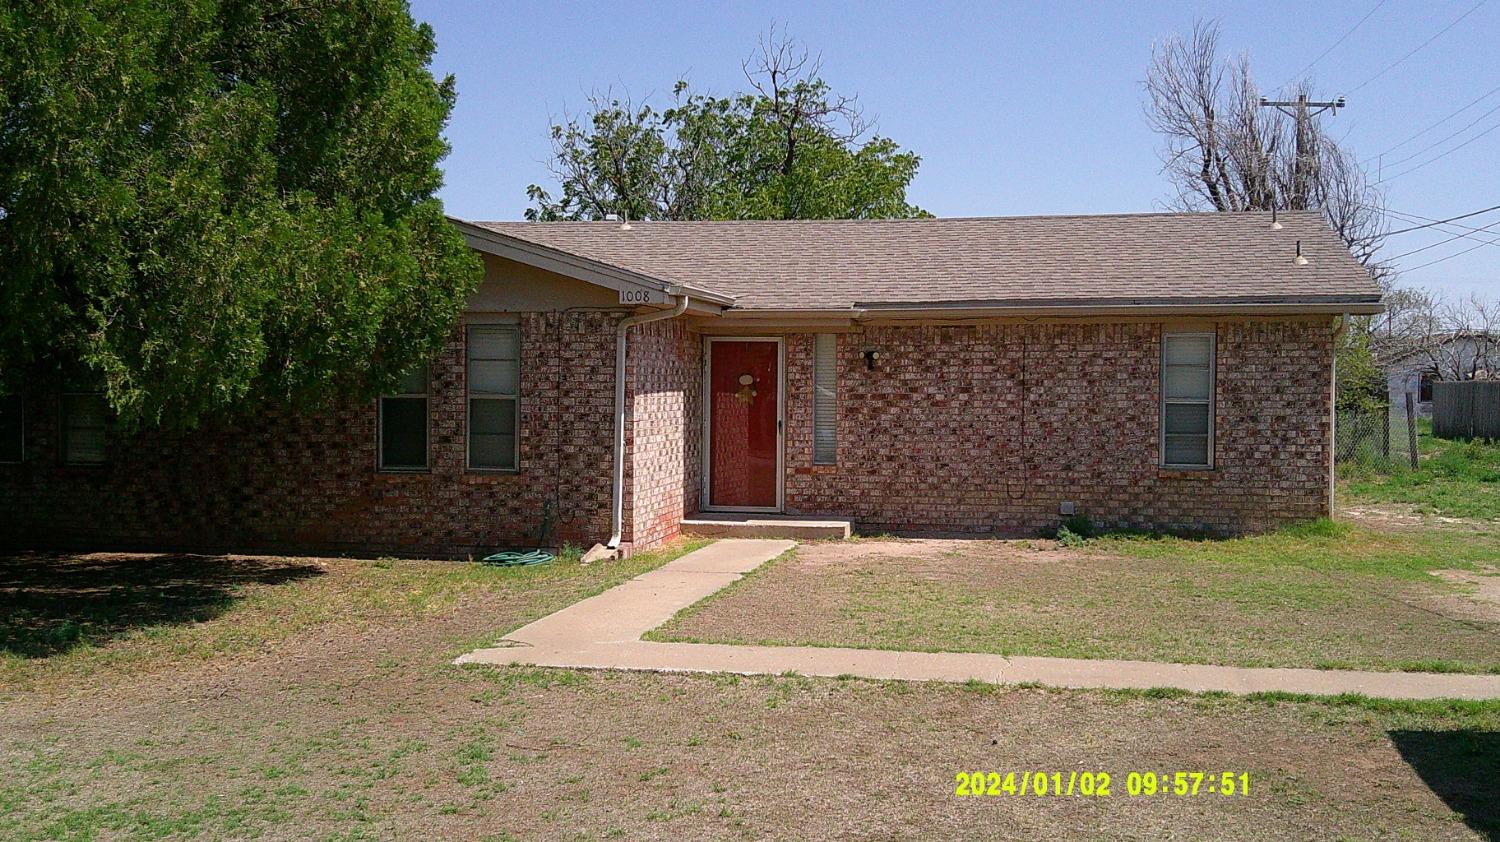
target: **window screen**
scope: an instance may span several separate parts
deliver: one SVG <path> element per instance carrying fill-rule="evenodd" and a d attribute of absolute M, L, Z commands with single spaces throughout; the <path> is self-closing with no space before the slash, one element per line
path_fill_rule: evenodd
<path fill-rule="evenodd" d="M 70 464 L 98 464 L 105 461 L 105 439 L 109 409 L 102 393 L 66 393 L 61 396 L 62 406 L 63 461 Z"/>
<path fill-rule="evenodd" d="M 1205 333 L 1189 334 L 1164 334 L 1162 346 L 1162 436 L 1161 441 L 1162 463 L 1166 467 L 1197 468 L 1211 468 L 1214 430 L 1213 396 L 1214 392 L 1214 335 Z"/>
<path fill-rule="evenodd" d="M 813 410 L 813 464 L 832 464 L 836 462 L 837 398 L 837 334 L 816 334 L 814 345 Z"/>
<path fill-rule="evenodd" d="M 379 433 L 380 467 L 386 470 L 422 470 L 428 467 L 429 398 L 428 392 L 429 370 L 425 365 L 405 374 L 395 393 L 379 398 Z"/>
<path fill-rule="evenodd" d="M 0 463 L 22 462 L 24 451 L 24 440 L 23 405 L 21 395 L 0 395 Z"/>
<path fill-rule="evenodd" d="M 469 468 L 489 470 L 514 470 L 518 462 L 519 327 L 512 325 L 475 325 L 468 328 L 467 355 Z"/>

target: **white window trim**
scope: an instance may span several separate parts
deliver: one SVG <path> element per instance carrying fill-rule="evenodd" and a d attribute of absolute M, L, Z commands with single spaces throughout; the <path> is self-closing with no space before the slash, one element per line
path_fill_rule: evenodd
<path fill-rule="evenodd" d="M 24 463 L 26 459 L 26 401 L 23 395 L 14 395 L 5 397 L 13 397 L 17 399 L 20 410 L 18 427 L 19 445 L 19 458 L 15 460 L 6 460 L 0 459 L 0 464 L 15 465 Z"/>
<path fill-rule="evenodd" d="M 474 473 L 501 474 L 512 474 L 520 472 L 520 446 L 522 435 L 522 419 L 519 394 L 524 373 L 521 366 L 522 346 L 521 328 L 517 319 L 503 317 L 480 318 L 467 320 L 464 330 L 465 431 L 466 471 Z M 505 327 L 515 331 L 517 339 L 517 370 L 516 395 L 494 394 L 473 395 L 470 389 L 469 367 L 470 336 L 472 329 L 478 327 Z M 512 467 L 499 467 L 475 466 L 472 461 L 472 422 L 470 417 L 474 400 L 512 401 L 515 406 L 515 433 L 514 437 Z"/>
<path fill-rule="evenodd" d="M 376 459 L 378 471 L 389 473 L 430 473 L 432 461 L 431 407 L 431 367 L 424 364 L 422 368 L 425 374 L 423 379 L 424 389 L 423 393 L 394 393 L 381 395 L 377 400 L 377 446 Z M 402 399 L 421 398 L 427 401 L 424 415 L 425 439 L 424 463 L 421 467 L 409 466 L 387 466 L 384 461 L 385 403 L 386 398 Z"/>
<path fill-rule="evenodd" d="M 1159 416 L 1158 427 L 1159 467 L 1166 470 L 1215 470 L 1217 377 L 1217 340 L 1215 331 L 1185 331 L 1163 330 L 1159 358 Z M 1176 399 L 1169 400 L 1166 393 L 1167 383 L 1167 341 L 1169 337 L 1196 337 L 1207 338 L 1209 345 L 1208 373 L 1209 377 L 1207 431 L 1207 462 L 1199 464 L 1170 463 L 1166 461 L 1166 445 L 1167 433 L 1166 417 L 1168 404 L 1203 405 L 1203 401 Z"/>

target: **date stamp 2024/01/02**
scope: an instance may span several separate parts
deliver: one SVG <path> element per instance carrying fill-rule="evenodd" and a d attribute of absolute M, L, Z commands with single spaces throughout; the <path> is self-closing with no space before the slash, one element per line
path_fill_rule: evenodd
<path fill-rule="evenodd" d="M 1249 796 L 1251 787 L 1250 774 L 1244 771 L 1132 771 L 1118 774 L 1102 771 L 961 771 L 955 774 L 954 796 L 975 797 L 1031 796 L 1076 797 L 1138 797 Z"/>

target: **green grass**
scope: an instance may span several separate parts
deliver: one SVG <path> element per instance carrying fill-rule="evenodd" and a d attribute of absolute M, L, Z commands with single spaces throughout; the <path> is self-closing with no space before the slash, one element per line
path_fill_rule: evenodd
<path fill-rule="evenodd" d="M 1145 660 L 1241 666 L 1500 673 L 1500 622 L 1479 603 L 1467 603 L 1463 589 L 1430 575 L 1433 570 L 1468 569 L 1485 572 L 1500 555 L 1500 533 L 1453 529 L 1377 531 L 1321 520 L 1271 534 L 1227 540 L 1197 540 L 1173 537 L 1102 536 L 1067 549 L 1048 544 L 974 542 L 972 550 L 937 555 L 914 544 L 911 558 L 876 556 L 854 563 L 800 565 L 792 558 L 762 569 L 681 613 L 647 638 L 664 641 L 830 646 L 916 651 L 960 651 L 1081 658 Z"/>
<path fill-rule="evenodd" d="M 353 629 L 415 621 L 444 614 L 466 599 L 504 597 L 522 612 L 523 620 L 459 643 L 466 648 L 486 645 L 517 626 L 617 584 L 707 543 L 701 540 L 680 542 L 664 550 L 637 554 L 623 561 L 585 567 L 572 552 L 547 565 L 513 568 L 450 561 L 156 556 L 108 557 L 28 556 L 0 561 L 25 573 L 8 573 L 13 591 L 6 615 L 0 618 L 0 692 L 27 688 L 39 681 L 84 679 L 98 671 L 143 671 L 252 652 L 332 623 Z"/>
<path fill-rule="evenodd" d="M 1346 500 L 1354 502 L 1411 504 L 1418 512 L 1453 517 L 1492 520 L 1500 519 L 1500 442 L 1446 440 L 1432 437 L 1430 421 L 1419 421 L 1419 462 L 1416 470 L 1398 468 L 1386 473 L 1355 465 L 1342 465 L 1339 473 L 1345 481 Z"/>
<path fill-rule="evenodd" d="M 1468 568 L 1500 560 L 1500 534 L 1438 530 L 1378 531 L 1324 518 L 1266 534 L 1223 540 L 1199 539 L 1157 535 L 1106 535 L 1088 541 L 1087 552 L 1169 560 L 1188 565 L 1211 563 L 1243 571 L 1295 569 L 1325 575 L 1358 575 L 1430 583 L 1430 570 Z"/>

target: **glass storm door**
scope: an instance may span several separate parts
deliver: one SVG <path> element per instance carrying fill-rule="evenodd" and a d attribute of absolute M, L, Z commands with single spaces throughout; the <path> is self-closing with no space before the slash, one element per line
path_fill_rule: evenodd
<path fill-rule="evenodd" d="M 776 340 L 709 340 L 709 507 L 722 509 L 777 510 L 779 503 L 780 456 L 779 411 L 779 367 L 780 343 Z"/>

